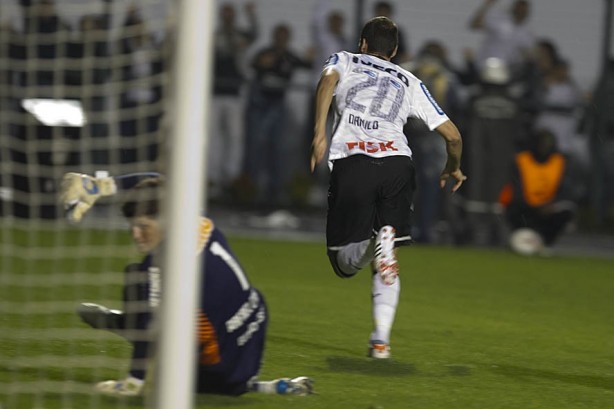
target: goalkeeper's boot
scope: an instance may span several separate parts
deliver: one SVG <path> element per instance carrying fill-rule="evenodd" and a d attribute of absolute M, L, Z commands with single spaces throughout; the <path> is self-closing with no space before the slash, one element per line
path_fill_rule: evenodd
<path fill-rule="evenodd" d="M 369 345 L 368 356 L 375 359 L 390 359 L 390 345 L 382 341 L 376 340 L 372 340 Z"/>
<path fill-rule="evenodd" d="M 313 380 L 311 378 L 304 376 L 293 378 L 291 379 L 287 378 L 283 378 L 278 380 L 276 385 L 276 389 L 278 394 L 290 394 L 299 396 L 303 396 L 313 394 L 314 392 Z"/>
<path fill-rule="evenodd" d="M 115 310 L 93 303 L 82 303 L 77 308 L 77 313 L 84 322 L 94 328 L 99 329 L 107 329 L 115 332 L 119 330 L 123 329 L 123 312 L 119 310 Z"/>
<path fill-rule="evenodd" d="M 108 395 L 129 397 L 134 396 L 140 396 L 144 386 L 144 381 L 130 376 L 128 378 L 121 380 L 109 380 L 97 383 L 95 387 L 98 392 Z"/>
<path fill-rule="evenodd" d="M 394 249 L 395 229 L 391 226 L 387 225 L 382 227 L 376 236 L 374 254 L 374 267 L 376 271 L 380 276 L 384 284 L 389 285 L 393 284 L 395 282 L 398 275 L 398 265 Z"/>

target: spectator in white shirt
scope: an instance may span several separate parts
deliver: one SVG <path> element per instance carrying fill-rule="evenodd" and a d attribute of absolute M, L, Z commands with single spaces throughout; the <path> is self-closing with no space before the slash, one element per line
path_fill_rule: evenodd
<path fill-rule="evenodd" d="M 514 74 L 521 70 L 535 43 L 534 37 L 526 23 L 530 14 L 530 2 L 526 0 L 514 0 L 507 13 L 493 7 L 497 0 L 484 0 L 483 4 L 476 12 L 470 22 L 470 29 L 484 31 L 484 39 L 478 54 L 478 64 L 482 64 L 486 59 L 494 57 L 503 60 Z"/>

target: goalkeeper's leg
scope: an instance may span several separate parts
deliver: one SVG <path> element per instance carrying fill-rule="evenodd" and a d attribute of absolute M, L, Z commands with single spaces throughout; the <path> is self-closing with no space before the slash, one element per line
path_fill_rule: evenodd
<path fill-rule="evenodd" d="M 282 378 L 269 381 L 260 381 L 255 379 L 248 382 L 248 387 L 249 391 L 267 394 L 288 394 L 302 396 L 309 395 L 314 393 L 314 382 L 311 378 L 304 376 L 293 378 Z"/>

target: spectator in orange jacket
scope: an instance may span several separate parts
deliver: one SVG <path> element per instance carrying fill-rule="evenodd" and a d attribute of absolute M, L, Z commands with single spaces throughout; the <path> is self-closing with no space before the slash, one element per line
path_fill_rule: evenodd
<path fill-rule="evenodd" d="M 550 247 L 560 235 L 574 215 L 576 206 L 570 192 L 567 161 L 564 155 L 558 152 L 554 135 L 548 130 L 543 129 L 536 132 L 529 149 L 516 153 L 513 164 L 512 179 L 504 188 L 500 196 L 499 201 L 505 208 L 506 217 L 513 230 L 524 228 L 532 229 L 540 235 L 546 247 Z"/>

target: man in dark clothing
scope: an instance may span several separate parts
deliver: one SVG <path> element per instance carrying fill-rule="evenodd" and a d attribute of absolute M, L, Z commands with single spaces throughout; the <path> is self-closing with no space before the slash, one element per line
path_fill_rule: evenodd
<path fill-rule="evenodd" d="M 297 68 L 311 68 L 312 63 L 310 55 L 304 58 L 298 56 L 289 49 L 291 34 L 291 28 L 283 23 L 273 29 L 272 44 L 258 52 L 252 61 L 252 67 L 255 72 L 255 77 L 251 85 L 249 93 L 246 117 L 246 151 L 244 167 L 245 172 L 252 180 L 259 192 L 259 201 L 268 201 L 270 205 L 279 203 L 284 182 L 283 162 L 287 138 L 283 134 L 286 121 L 286 110 L 285 97 L 293 75 Z"/>
<path fill-rule="evenodd" d="M 243 125 L 245 73 L 243 69 L 244 57 L 248 48 L 257 40 L 259 30 L 254 3 L 247 3 L 245 9 L 248 25 L 244 28 L 237 28 L 235 7 L 231 4 L 223 4 L 220 9 L 220 25 L 214 35 L 214 75 L 212 109 L 209 133 L 208 175 L 210 187 L 209 192 L 213 199 L 222 195 L 240 175 L 244 151 L 245 142 Z"/>

